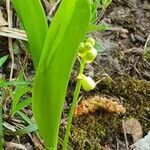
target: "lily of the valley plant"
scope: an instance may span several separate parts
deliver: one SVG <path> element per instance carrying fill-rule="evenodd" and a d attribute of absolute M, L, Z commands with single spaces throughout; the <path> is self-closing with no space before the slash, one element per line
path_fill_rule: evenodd
<path fill-rule="evenodd" d="M 33 114 L 46 147 L 46 149 L 57 150 L 58 136 L 61 115 L 65 99 L 68 83 L 73 65 L 76 59 L 77 53 L 81 61 L 80 72 L 77 78 L 78 78 L 77 84 L 74 95 L 73 103 L 71 108 L 67 127 L 63 147 L 64 150 L 68 149 L 66 147 L 70 130 L 72 118 L 76 101 L 77 101 L 81 85 L 87 91 L 88 91 L 94 88 L 96 84 L 90 77 L 86 77 L 83 73 L 83 70 L 86 63 L 91 63 L 97 55 L 97 52 L 94 47 L 95 43 L 93 39 L 89 38 L 86 42 L 82 43 L 84 40 L 90 25 L 91 27 L 90 20 L 94 18 L 92 18 L 91 8 L 94 3 L 98 4 L 97 0 L 93 2 L 90 0 L 62 0 L 62 1 L 49 27 L 48 26 L 47 19 L 42 6 L 40 0 L 12 0 L 13 5 L 17 13 L 19 18 L 22 23 L 28 37 L 29 51 L 32 55 L 33 61 L 35 67 L 36 73 L 33 85 L 33 93 L 32 102 Z"/>

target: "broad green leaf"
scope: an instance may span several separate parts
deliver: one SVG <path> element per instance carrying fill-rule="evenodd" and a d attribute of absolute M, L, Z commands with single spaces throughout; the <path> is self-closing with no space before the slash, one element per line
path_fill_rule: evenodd
<path fill-rule="evenodd" d="M 1 59 L 0 57 L 0 66 L 1 68 L 3 64 L 4 64 L 8 57 L 8 55 L 5 56 L 4 55 Z"/>
<path fill-rule="evenodd" d="M 71 71 L 73 65 L 75 60 L 76 54 L 76 50 L 79 44 L 84 38 L 84 37 L 87 32 L 90 19 L 90 5 L 88 0 L 62 0 L 61 4 L 57 12 L 49 29 L 39 65 L 37 71 L 34 82 L 33 95 L 33 112 L 38 126 L 41 134 L 45 141 L 46 147 L 56 150 L 57 148 L 58 138 L 58 134 L 62 110 L 65 98 L 66 92 Z"/>
<path fill-rule="evenodd" d="M 14 6 L 19 18 L 23 25 L 27 35 L 29 43 L 30 51 L 32 55 L 35 67 L 36 68 L 37 68 L 40 58 L 45 40 L 46 34 L 47 34 L 48 26 L 46 16 L 45 14 L 42 6 L 40 0 L 12 0 L 12 2 Z"/>

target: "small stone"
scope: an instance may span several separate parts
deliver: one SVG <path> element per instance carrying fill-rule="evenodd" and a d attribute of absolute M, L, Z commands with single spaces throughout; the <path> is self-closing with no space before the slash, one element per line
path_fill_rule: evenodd
<path fill-rule="evenodd" d="M 139 42 L 145 43 L 146 41 L 142 36 L 135 34 L 135 36 L 136 40 L 141 41 Z"/>
<path fill-rule="evenodd" d="M 127 34 L 125 33 L 121 33 L 120 36 L 124 38 L 128 38 Z"/>
<path fill-rule="evenodd" d="M 135 42 L 136 41 L 135 37 L 133 33 L 131 33 L 130 36 L 132 42 Z"/>

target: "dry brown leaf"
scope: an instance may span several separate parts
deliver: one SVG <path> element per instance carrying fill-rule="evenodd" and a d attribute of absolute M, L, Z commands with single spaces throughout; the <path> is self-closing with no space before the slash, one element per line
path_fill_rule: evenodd
<path fill-rule="evenodd" d="M 23 150 L 27 150 L 25 146 L 21 144 L 10 142 L 6 142 L 5 145 L 6 150 L 14 150 L 14 148 L 17 149 Z"/>
<path fill-rule="evenodd" d="M 33 134 L 32 140 L 35 146 L 36 147 L 40 150 L 44 150 L 44 145 L 41 139 L 38 138 L 36 134 Z"/>
<path fill-rule="evenodd" d="M 3 17 L 1 10 L 0 11 L 0 27 L 2 27 L 8 25 L 8 24 L 4 18 Z"/>
<path fill-rule="evenodd" d="M 3 125 L 5 128 L 10 130 L 14 132 L 16 131 L 16 130 L 15 126 L 12 125 L 6 122 L 4 122 Z"/>
<path fill-rule="evenodd" d="M 126 133 L 131 134 L 134 142 L 135 142 L 143 137 L 143 134 L 142 127 L 139 121 L 135 118 L 132 118 L 124 122 L 124 128 Z"/>
<path fill-rule="evenodd" d="M 6 37 L 8 37 L 17 39 L 27 41 L 27 37 L 25 33 L 25 31 L 13 28 L 5 27 L 0 27 L 0 35 Z"/>

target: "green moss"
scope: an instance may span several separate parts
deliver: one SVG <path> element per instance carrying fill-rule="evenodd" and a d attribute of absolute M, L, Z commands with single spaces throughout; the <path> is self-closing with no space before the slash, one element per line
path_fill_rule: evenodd
<path fill-rule="evenodd" d="M 114 97 L 114 96 L 121 100 L 124 105 L 125 106 L 127 111 L 125 115 L 124 114 L 124 119 L 129 117 L 131 116 L 136 118 L 141 122 L 144 132 L 148 132 L 150 126 L 150 122 L 146 121 L 147 120 L 142 118 L 148 118 L 149 113 L 150 115 L 150 109 L 149 111 L 150 105 L 149 101 L 150 99 L 150 82 L 143 80 L 139 80 L 129 77 L 124 76 L 120 77 L 117 77 L 113 79 L 114 83 L 107 82 L 107 80 L 100 83 L 97 89 L 96 93 L 109 95 Z M 73 150 L 80 149 L 92 149 L 90 150 L 100 149 L 100 145 L 102 144 L 106 144 L 110 142 L 110 139 L 114 139 L 115 137 L 120 135 L 120 129 L 122 122 L 122 116 L 118 116 L 107 112 L 105 112 L 102 110 L 98 110 L 98 111 L 92 114 L 87 114 L 89 115 L 79 117 L 74 119 L 74 126 L 72 130 L 72 134 L 71 139 L 73 143 L 74 147 Z"/>

